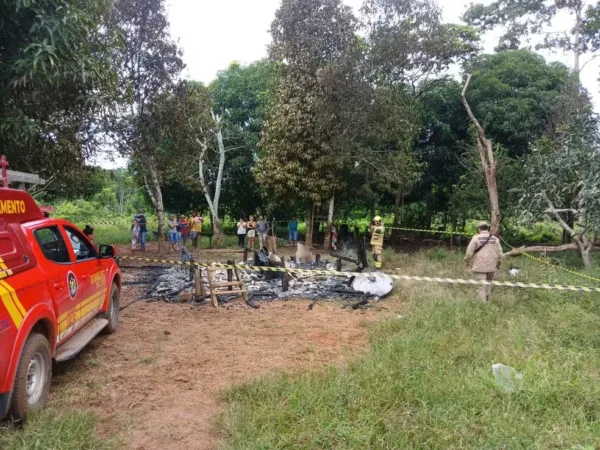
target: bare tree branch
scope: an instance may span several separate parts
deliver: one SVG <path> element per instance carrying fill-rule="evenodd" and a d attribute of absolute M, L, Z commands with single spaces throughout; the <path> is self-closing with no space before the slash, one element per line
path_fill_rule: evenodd
<path fill-rule="evenodd" d="M 542 195 L 549 207 L 548 210 L 559 223 L 564 230 L 567 231 L 572 238 L 576 238 L 576 233 L 562 218 L 554 206 L 552 202 L 544 192 Z"/>

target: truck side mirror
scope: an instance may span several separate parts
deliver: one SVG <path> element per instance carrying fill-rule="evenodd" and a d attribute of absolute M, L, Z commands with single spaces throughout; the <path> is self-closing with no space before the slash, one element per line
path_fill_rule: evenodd
<path fill-rule="evenodd" d="M 99 254 L 100 258 L 104 259 L 107 258 L 114 258 L 117 254 L 116 250 L 113 246 L 109 245 L 100 245 L 99 250 Z"/>

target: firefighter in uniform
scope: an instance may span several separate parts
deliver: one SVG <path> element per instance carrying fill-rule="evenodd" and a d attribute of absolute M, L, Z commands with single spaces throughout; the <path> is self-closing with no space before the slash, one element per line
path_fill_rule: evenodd
<path fill-rule="evenodd" d="M 373 220 L 370 229 L 372 235 L 371 240 L 372 251 L 373 257 L 375 261 L 375 266 L 378 270 L 382 268 L 382 252 L 384 237 L 384 233 L 385 229 L 380 216 L 376 216 Z"/>
<path fill-rule="evenodd" d="M 485 281 L 492 281 L 495 273 L 501 266 L 503 255 L 502 248 L 499 239 L 489 232 L 489 225 L 485 222 L 478 223 L 478 234 L 473 237 L 467 249 L 465 259 L 467 269 L 471 269 L 476 280 Z M 480 285 L 477 291 L 479 296 L 483 301 L 487 301 L 491 298 L 492 285 Z"/>

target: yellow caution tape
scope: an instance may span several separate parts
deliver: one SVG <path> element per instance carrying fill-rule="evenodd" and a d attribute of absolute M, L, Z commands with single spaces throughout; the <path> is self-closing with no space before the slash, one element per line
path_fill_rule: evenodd
<path fill-rule="evenodd" d="M 490 281 L 470 279 L 457 279 L 437 277 L 427 277 L 403 275 L 391 274 L 379 272 L 362 273 L 358 272 L 343 272 L 331 270 L 319 270 L 297 269 L 240 265 L 231 265 L 219 263 L 209 263 L 185 262 L 160 259 L 142 258 L 126 256 L 120 256 L 119 259 L 174 265 L 227 269 L 240 269 L 253 271 L 272 272 L 284 272 L 305 275 L 318 275 L 343 277 L 345 278 L 366 275 L 377 278 L 385 278 L 403 281 L 412 281 L 441 283 L 463 285 L 489 285 L 503 287 L 528 288 L 536 289 L 565 291 L 588 292 L 600 292 L 600 287 L 590 287 L 533 283 L 498 281 Z"/>
<path fill-rule="evenodd" d="M 107 225 L 124 226 L 133 224 L 133 219 L 127 218 L 121 218 L 123 219 L 105 220 L 102 219 L 98 220 L 92 220 L 85 222 L 91 226 L 100 225 Z M 153 223 L 147 222 L 147 226 L 157 225 Z M 85 223 L 79 220 L 73 223 Z"/>

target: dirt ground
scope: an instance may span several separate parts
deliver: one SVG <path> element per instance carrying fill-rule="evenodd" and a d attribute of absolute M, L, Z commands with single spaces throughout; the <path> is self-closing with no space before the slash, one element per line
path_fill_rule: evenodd
<path fill-rule="evenodd" d="M 73 361 L 58 366 L 52 386 L 51 401 L 64 403 L 69 407 L 91 410 L 101 418 L 100 432 L 107 436 L 117 436 L 127 449 L 215 449 L 219 437 L 213 424 L 221 409 L 220 392 L 232 385 L 282 371 L 313 370 L 328 364 L 340 364 L 358 354 L 369 343 L 365 322 L 380 319 L 392 313 L 392 307 L 382 302 L 375 308 L 354 311 L 337 302 L 319 302 L 312 311 L 308 310 L 309 300 L 263 303 L 257 311 L 241 304 L 217 309 L 211 307 L 139 302 L 121 311 L 119 330 L 115 334 L 95 339 L 86 350 Z M 120 302 L 124 304 L 137 297 L 142 287 L 125 285 Z M 137 271 L 124 268 L 125 279 L 134 279 Z M 147 257 L 156 257 L 156 252 L 148 252 Z"/>

